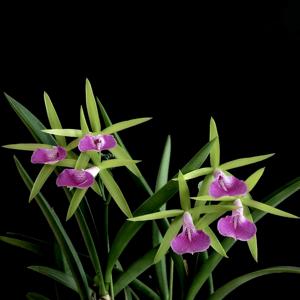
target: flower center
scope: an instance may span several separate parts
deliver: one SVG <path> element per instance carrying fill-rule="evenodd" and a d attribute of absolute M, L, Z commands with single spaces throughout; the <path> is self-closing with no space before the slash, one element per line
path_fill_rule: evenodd
<path fill-rule="evenodd" d="M 86 180 L 86 172 L 84 171 L 77 171 L 77 172 L 73 174 L 74 181 L 78 184 L 81 183 L 85 180 Z"/>
<path fill-rule="evenodd" d="M 228 187 L 227 187 L 225 182 L 223 176 L 219 175 L 218 180 L 218 182 L 222 189 L 226 192 L 228 192 Z"/>

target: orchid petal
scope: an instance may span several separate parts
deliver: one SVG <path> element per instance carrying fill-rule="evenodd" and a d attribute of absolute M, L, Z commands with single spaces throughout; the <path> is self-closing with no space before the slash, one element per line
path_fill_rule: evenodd
<path fill-rule="evenodd" d="M 88 134 L 83 137 L 80 141 L 78 147 L 81 152 L 91 151 L 95 151 L 99 152 L 101 151 L 110 149 L 115 147 L 117 143 L 116 142 L 115 138 L 111 135 L 99 135 L 93 136 Z"/>
<path fill-rule="evenodd" d="M 89 172 L 84 170 L 68 169 L 66 169 L 61 172 L 57 178 L 56 182 L 57 186 L 61 186 L 74 187 L 82 189 L 85 189 L 89 187 L 94 184 L 94 179 L 93 175 Z"/>
<path fill-rule="evenodd" d="M 225 196 L 234 196 L 243 195 L 247 193 L 247 186 L 245 182 L 236 178 L 237 177 L 225 175 L 225 174 L 221 172 L 217 172 L 214 176 L 215 178 L 211 184 L 209 188 L 209 195 L 215 198 L 217 198 Z"/>
<path fill-rule="evenodd" d="M 227 216 L 220 219 L 219 220 L 217 226 L 218 230 L 221 235 L 243 241 L 247 241 L 251 239 L 256 233 L 257 229 L 256 230 L 256 225 L 252 222 L 251 222 L 244 217 L 240 216 L 238 219 L 237 216 Z"/>
<path fill-rule="evenodd" d="M 178 235 L 172 240 L 171 245 L 172 248 L 174 252 L 181 255 L 185 253 L 190 253 L 192 254 L 198 252 L 202 252 L 208 249 L 210 245 L 210 240 L 209 236 L 202 231 L 200 230 L 195 231 L 197 232 L 191 233 L 190 239 L 186 232 L 183 232 Z"/>
<path fill-rule="evenodd" d="M 54 146 L 54 147 L 50 149 L 44 148 L 39 148 L 34 151 L 31 157 L 31 163 L 36 164 L 53 164 L 65 159 L 67 155 L 66 151 L 63 147 L 59 146 Z"/>
<path fill-rule="evenodd" d="M 185 212 L 183 216 L 183 228 L 182 232 L 175 237 L 171 242 L 171 247 L 174 252 L 181 255 L 185 253 L 190 253 L 192 254 L 198 252 L 202 252 L 208 249 L 210 245 L 210 237 L 201 230 L 196 230 L 192 218 L 191 214 L 189 212 Z"/>

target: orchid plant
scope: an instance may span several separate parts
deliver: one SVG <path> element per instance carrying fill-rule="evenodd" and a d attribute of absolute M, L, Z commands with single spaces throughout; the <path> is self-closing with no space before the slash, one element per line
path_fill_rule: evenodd
<path fill-rule="evenodd" d="M 256 235 L 260 232 L 255 223 L 268 213 L 282 217 L 298 219 L 296 215 L 275 208 L 283 201 L 300 188 L 300 178 L 295 179 L 262 200 L 253 200 L 252 191 L 264 172 L 264 168 L 260 168 L 243 181 L 232 174 L 231 170 L 268 159 L 274 154 L 270 154 L 238 159 L 220 164 L 220 148 L 217 127 L 214 119 L 210 120 L 209 140 L 177 174 L 170 178 L 168 173 L 171 154 L 171 138 L 167 138 L 158 173 L 155 190 L 149 185 L 138 167 L 138 160 L 132 159 L 118 132 L 145 122 L 151 118 L 140 118 L 112 124 L 103 104 L 94 95 L 90 82 L 86 80 L 86 110 L 80 106 L 80 129 L 64 129 L 53 104 L 48 95 L 44 94 L 45 105 L 50 128 L 46 129 L 42 122 L 21 104 L 9 96 L 5 95 L 10 105 L 33 136 L 35 143 L 10 144 L 3 146 L 9 149 L 31 151 L 31 163 L 40 165 L 40 172 L 34 180 L 16 156 L 14 158 L 17 169 L 26 186 L 30 189 L 29 202 L 35 200 L 40 208 L 53 233 L 54 239 L 58 246 L 52 256 L 59 257 L 64 263 L 60 266 L 30 266 L 29 269 L 49 278 L 69 290 L 70 299 L 161 299 L 166 300 L 179 299 L 194 300 L 201 296 L 208 299 L 222 299 L 242 284 L 259 276 L 283 272 L 300 274 L 300 267 L 282 266 L 258 270 L 234 279 L 214 290 L 213 272 L 223 258 L 228 258 L 227 253 L 236 241 L 247 242 L 251 254 L 254 260 L 258 260 L 258 252 Z M 70 238 L 62 216 L 58 216 L 55 209 L 60 203 L 54 203 L 52 208 L 42 193 L 49 185 L 44 185 L 50 177 L 56 177 L 56 188 L 62 188 L 69 204 L 66 214 L 66 221 L 75 216 L 77 228 L 85 246 L 84 253 L 78 251 L 78 241 Z M 140 206 L 133 212 L 130 207 L 134 205 L 126 200 L 126 191 L 122 191 L 116 179 L 117 167 L 125 167 L 138 185 L 142 186 L 148 196 L 144 199 L 139 199 Z M 147 221 L 151 221 L 152 231 L 152 243 L 147 251 L 136 249 L 134 261 L 128 266 L 123 261 L 123 256 L 129 243 L 135 243 L 136 235 Z M 2 241 L 42 255 L 37 249 L 43 249 L 37 240 L 19 239 L 9 235 L 0 237 Z M 104 222 L 94 231 L 91 227 L 91 220 L 98 210 L 91 208 L 90 198 L 99 198 L 103 204 L 104 214 Z M 113 236 L 109 226 L 113 221 L 113 217 L 109 219 L 112 199 L 123 213 L 123 224 Z M 44 295 L 34 292 L 28 292 L 27 299 L 50 299 Z M 190 187 L 197 185 L 197 194 L 191 196 Z M 146 272 L 151 275 L 151 280 L 147 280 L 141 275 Z M 211 165 L 202 167 L 209 156 Z M 167 207 L 167 202 L 172 199 L 172 209 Z M 106 241 L 99 246 L 99 240 Z"/>

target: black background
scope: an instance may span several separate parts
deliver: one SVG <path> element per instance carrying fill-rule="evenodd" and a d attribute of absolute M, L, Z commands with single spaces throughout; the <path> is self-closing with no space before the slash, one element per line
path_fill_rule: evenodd
<path fill-rule="evenodd" d="M 114 122 L 142 116 L 153 116 L 152 121 L 137 128 L 126 131 L 122 135 L 134 157 L 143 160 L 140 166 L 153 186 L 166 134 L 171 134 L 173 151 L 171 173 L 175 172 L 207 141 L 209 120 L 212 115 L 218 124 L 221 141 L 221 158 L 223 162 L 236 158 L 276 152 L 276 156 L 268 161 L 236 172 L 241 178 L 245 178 L 262 165 L 267 167 L 264 177 L 254 192 L 254 197 L 259 200 L 283 184 L 299 175 L 298 137 L 299 119 L 298 107 L 299 95 L 299 51 L 298 47 L 300 27 L 297 1 L 281 2 L 271 2 L 257 3 L 221 7 L 215 3 L 198 7 L 173 5 L 166 7 L 139 7 L 135 5 L 110 9 L 91 7 L 42 7 L 32 16 L 24 12 L 22 7 L 2 11 L 3 16 L 1 30 L 0 90 L 8 93 L 22 103 L 46 123 L 42 96 L 44 89 L 49 93 L 62 119 L 64 127 L 79 127 L 79 105 L 84 103 L 84 83 L 86 76 L 90 79 L 96 95 L 100 97 Z M 299 265 L 299 222 L 268 215 L 258 224 L 259 264 L 254 263 L 249 255 L 245 244 L 240 243 L 229 252 L 231 259 L 223 263 L 215 273 L 219 285 L 235 276 L 264 267 L 276 265 Z M 0 235 L 10 230 L 49 239 L 51 235 L 35 204 L 27 205 L 27 192 L 15 170 L 11 151 L 1 149 L 1 200 Z M 18 249 L 1 244 L 1 292 L 10 294 L 10 299 L 23 299 L 27 290 L 52 289 L 48 283 L 26 269 L 27 265 L 42 262 Z M 259 279 L 247 284 L 231 295 L 227 299 L 238 299 L 259 296 L 264 297 L 284 295 L 291 299 L 300 291 L 299 277 L 295 275 L 277 275 Z M 0 112 L 1 144 L 31 142 L 31 138 L 4 99 L 0 95 Z M 299 194 L 282 204 L 281 208 L 300 215 Z M 28 154 L 18 154 L 23 162 L 28 158 Z"/>

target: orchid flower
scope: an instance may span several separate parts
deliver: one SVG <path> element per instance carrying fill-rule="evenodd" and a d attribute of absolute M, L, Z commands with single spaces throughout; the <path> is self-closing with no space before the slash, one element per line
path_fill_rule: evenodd
<path fill-rule="evenodd" d="M 54 164 L 66 158 L 67 154 L 66 150 L 63 147 L 59 146 L 53 146 L 55 147 L 49 149 L 47 148 L 39 148 L 34 151 L 31 157 L 31 163 L 36 164 Z"/>
<path fill-rule="evenodd" d="M 61 187 L 62 186 L 79 188 L 80 189 L 86 189 L 94 184 L 94 178 L 96 177 L 100 170 L 98 167 L 92 167 L 90 168 L 85 170 L 69 169 L 64 169 L 58 176 L 56 182 L 57 186 Z"/>
<path fill-rule="evenodd" d="M 214 174 L 214 179 L 210 185 L 209 190 L 209 195 L 215 198 L 217 198 L 225 196 L 238 196 L 246 194 L 248 190 L 247 186 L 245 182 L 236 178 L 236 177 L 224 174 L 222 171 L 216 171 Z"/>
<path fill-rule="evenodd" d="M 81 139 L 79 143 L 78 148 L 81 152 L 91 151 L 95 151 L 100 152 L 104 150 L 107 150 L 115 147 L 117 143 L 116 142 L 115 138 L 111 135 L 107 135 L 101 134 L 93 136 L 94 135 L 87 134 Z"/>
<path fill-rule="evenodd" d="M 232 216 L 227 216 L 222 218 L 218 220 L 217 228 L 220 234 L 224 236 L 233 238 L 238 240 L 245 241 L 249 240 L 255 235 L 257 230 L 256 225 L 252 222 L 246 219 L 243 212 L 242 200 L 238 199 L 233 202 L 238 208 L 232 211 Z"/>
<path fill-rule="evenodd" d="M 183 226 L 182 232 L 175 237 L 171 242 L 171 247 L 175 253 L 181 255 L 186 253 L 190 253 L 192 254 L 198 252 L 202 252 L 208 249 L 210 245 L 210 240 L 209 236 L 202 231 L 195 228 L 192 217 L 189 212 L 185 212 L 183 216 Z"/>

